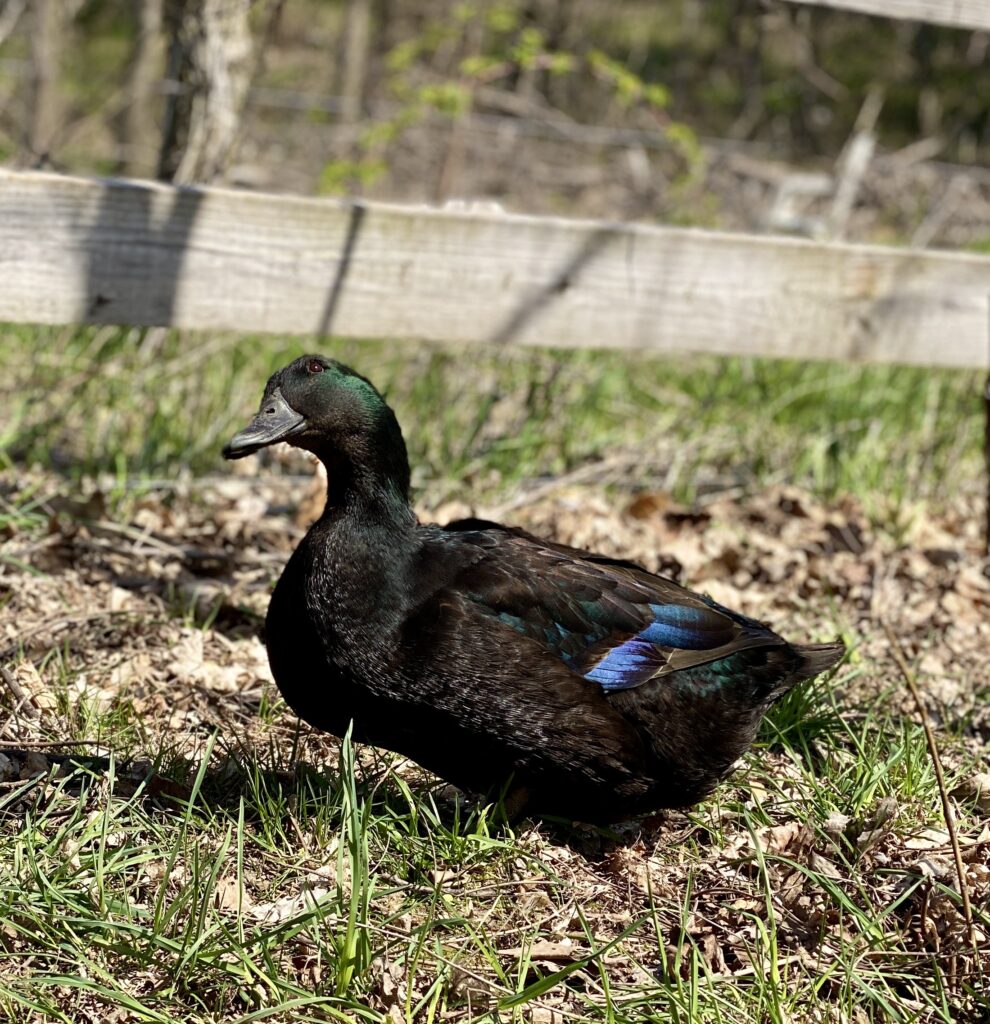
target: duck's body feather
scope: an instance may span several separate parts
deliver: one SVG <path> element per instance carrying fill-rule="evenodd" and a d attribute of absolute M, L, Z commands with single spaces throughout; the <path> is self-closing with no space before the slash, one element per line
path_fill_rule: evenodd
<path fill-rule="evenodd" d="M 445 527 L 419 524 L 408 503 L 409 472 L 404 443 L 395 417 L 368 380 L 323 357 L 305 356 L 272 377 L 256 419 L 226 446 L 227 457 L 239 457 L 283 438 L 316 453 L 328 468 L 327 508 L 293 554 L 274 591 L 266 622 L 266 641 L 274 678 L 287 703 L 308 723 L 342 737 L 352 723 L 355 739 L 399 752 L 463 788 L 492 792 L 511 781 L 517 800 L 536 812 L 592 821 L 616 820 L 695 802 L 708 794 L 750 744 L 768 706 L 797 682 L 823 671 L 842 658 L 843 645 L 792 646 L 766 627 L 629 562 L 554 544 L 485 520 L 464 520 Z"/>
<path fill-rule="evenodd" d="M 316 524 L 295 553 L 273 595 L 266 628 L 273 673 L 289 705 L 307 722 L 341 736 L 352 720 L 355 739 L 402 753 L 461 787 L 485 792 L 511 779 L 535 810 L 583 820 L 611 820 L 694 803 L 710 792 L 752 740 L 767 705 L 810 671 L 803 655 L 768 629 L 627 562 L 615 561 L 540 541 L 520 531 L 470 524 L 360 527 L 332 514 Z"/>

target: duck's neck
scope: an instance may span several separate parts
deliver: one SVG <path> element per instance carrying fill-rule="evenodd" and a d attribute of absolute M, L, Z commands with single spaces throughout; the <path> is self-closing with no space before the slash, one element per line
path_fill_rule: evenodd
<path fill-rule="evenodd" d="M 324 516 L 334 518 L 347 517 L 367 526 L 406 528 L 416 524 L 416 519 L 409 503 L 409 468 L 405 447 L 400 434 L 398 439 L 388 436 L 361 435 L 349 438 L 346 444 L 336 444 L 331 450 L 315 452 L 327 470 L 327 499 Z"/>
<path fill-rule="evenodd" d="M 335 444 L 333 451 L 316 452 L 327 469 L 327 502 L 321 518 L 312 526 L 302 547 L 308 564 L 307 604 L 316 608 L 334 654 L 343 664 L 374 647 L 370 638 L 380 637 L 399 627 L 405 605 L 406 567 L 410 553 L 416 546 L 413 537 L 418 522 L 408 502 L 409 473 L 404 451 L 359 443 L 363 438 L 352 437 L 347 445 Z"/>

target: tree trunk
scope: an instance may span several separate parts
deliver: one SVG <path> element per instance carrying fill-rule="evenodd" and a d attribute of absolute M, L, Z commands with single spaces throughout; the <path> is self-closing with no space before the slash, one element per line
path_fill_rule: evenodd
<path fill-rule="evenodd" d="M 34 0 L 32 7 L 33 23 L 31 27 L 32 67 L 32 103 L 28 133 L 27 144 L 35 163 L 42 164 L 49 160 L 62 121 L 62 106 L 58 83 L 59 66 L 63 33 L 62 0 Z"/>
<path fill-rule="evenodd" d="M 348 0 L 344 37 L 343 69 L 341 118 L 346 123 L 354 123 L 361 118 L 367 72 L 372 19 L 371 0 Z"/>
<path fill-rule="evenodd" d="M 162 76 L 164 57 L 163 16 L 163 0 L 141 0 L 139 10 L 133 57 L 129 73 L 129 104 L 125 112 L 122 167 L 130 175 L 143 177 L 154 173 L 156 156 L 160 135 L 155 116 L 158 79 Z"/>
<path fill-rule="evenodd" d="M 27 0 L 8 0 L 0 11 L 0 47 L 7 40 L 14 30 L 27 5 Z"/>
<path fill-rule="evenodd" d="M 217 181 L 227 170 L 237 141 L 251 76 L 252 46 L 248 20 L 250 0 L 175 0 L 174 9 L 170 11 L 169 77 L 177 82 L 167 104 L 158 176 L 181 183 Z"/>

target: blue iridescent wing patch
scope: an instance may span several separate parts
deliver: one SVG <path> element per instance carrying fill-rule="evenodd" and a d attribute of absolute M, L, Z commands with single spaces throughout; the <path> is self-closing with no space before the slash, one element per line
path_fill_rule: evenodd
<path fill-rule="evenodd" d="M 585 678 L 596 682 L 608 691 L 632 688 L 654 677 L 666 664 L 671 650 L 710 650 L 731 641 L 734 631 L 731 622 L 709 609 L 680 605 L 650 603 L 649 608 L 655 619 L 638 634 L 609 647 L 590 671 L 583 672 Z"/>

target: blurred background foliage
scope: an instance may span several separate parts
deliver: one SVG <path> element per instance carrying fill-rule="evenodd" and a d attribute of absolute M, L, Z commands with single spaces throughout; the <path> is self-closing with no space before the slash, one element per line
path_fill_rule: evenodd
<path fill-rule="evenodd" d="M 496 203 L 515 210 L 795 234 L 822 238 L 986 250 L 990 241 L 990 36 L 985 34 L 762 0 L 431 0 L 8 0 L 0 5 L 0 160 L 11 166 L 225 183 L 236 187 L 405 201 Z M 74 474 L 108 470 L 124 478 L 217 468 L 220 441 L 254 403 L 265 375 L 286 357 L 316 346 L 355 363 L 384 387 L 403 418 L 424 487 L 434 496 L 491 494 L 524 480 L 628 460 L 605 479 L 672 490 L 682 497 L 791 478 L 829 496 L 848 491 L 864 496 L 877 523 L 899 529 L 921 502 L 946 501 L 979 485 L 979 373 L 599 352 L 465 353 L 433 346 L 319 339 L 205 338 L 157 330 L 0 328 L 0 456 L 9 464 L 40 462 Z M 848 177 L 850 148 L 864 138 L 871 146 L 848 209 L 839 211 L 839 184 Z"/>
<path fill-rule="evenodd" d="M 250 32 L 247 83 L 237 140 L 223 177 L 232 182 L 302 192 L 360 193 L 396 199 L 501 198 L 515 207 L 620 216 L 675 216 L 686 223 L 739 220 L 735 205 L 749 203 L 749 221 L 757 223 L 778 163 L 830 170 L 855 131 L 870 93 L 880 94 L 881 108 L 871 129 L 883 154 L 912 147 L 909 163 L 921 157 L 969 167 L 978 175 L 990 154 L 990 60 L 988 34 L 762 0 L 625 0 L 620 6 L 589 0 L 8 0 L 0 15 L 0 157 L 23 164 L 46 163 L 69 171 L 146 173 L 160 167 L 162 135 L 173 97 L 197 86 L 176 71 L 176 24 L 212 6 L 242 12 Z M 711 180 L 713 166 L 730 153 L 773 162 L 732 189 Z M 52 124 L 42 139 L 32 138 L 40 82 L 58 76 L 50 85 Z M 150 81 L 147 98 L 135 94 L 140 74 Z M 736 179 L 745 179 L 745 161 L 734 166 Z M 39 48 L 50 66 L 39 72 Z M 38 47 L 43 22 L 49 42 Z"/>

